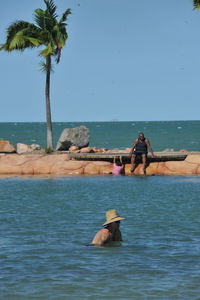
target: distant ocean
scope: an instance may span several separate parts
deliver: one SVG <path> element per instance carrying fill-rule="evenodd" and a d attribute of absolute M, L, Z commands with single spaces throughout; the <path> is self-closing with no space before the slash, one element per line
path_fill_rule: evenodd
<path fill-rule="evenodd" d="M 35 299 L 40 300 L 90 300 L 117 299 L 122 300 L 167 299 L 199 299 L 200 287 L 200 176 L 111 176 L 61 177 L 28 177 L 0 178 L 0 299 L 13 300 Z M 166 148 L 200 150 L 200 121 L 177 121 L 175 122 L 115 122 L 75 123 L 54 123 L 54 142 L 55 144 L 63 128 L 84 125 L 90 128 L 92 146 L 123 149 L 130 146 L 140 130 L 150 139 L 154 151 L 161 151 Z M 44 123 L 0 123 L 0 139 L 10 140 L 13 144 L 20 142 L 29 144 L 36 143 L 45 146 L 46 132 Z M 122 246 L 99 247 L 87 246 L 105 219 L 105 211 L 115 207 L 125 219 L 120 223 L 123 240 Z"/>
<path fill-rule="evenodd" d="M 172 149 L 177 150 L 184 149 L 196 151 L 200 151 L 200 121 L 175 121 L 137 122 L 131 121 L 133 122 L 77 122 L 63 123 L 61 122 L 53 123 L 53 131 L 54 147 L 55 147 L 61 133 L 64 128 L 70 128 L 83 125 L 89 128 L 90 132 L 90 146 L 95 146 L 101 148 L 106 148 L 111 149 L 116 148 L 123 149 L 130 147 L 140 131 L 144 132 L 145 136 L 149 138 L 154 151 L 162 151 L 166 149 Z M 5 139 L 11 141 L 14 145 L 18 142 L 22 143 L 31 144 L 35 143 L 45 147 L 46 145 L 46 127 L 45 123 L 0 123 L 0 139 Z"/>

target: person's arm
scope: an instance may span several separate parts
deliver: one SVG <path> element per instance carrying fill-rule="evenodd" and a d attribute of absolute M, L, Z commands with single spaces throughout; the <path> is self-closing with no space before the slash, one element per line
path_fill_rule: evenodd
<path fill-rule="evenodd" d="M 149 140 L 146 138 L 145 143 L 146 141 L 147 146 L 150 151 L 152 155 L 152 157 L 156 157 L 155 156 L 151 147 Z"/>
<path fill-rule="evenodd" d="M 120 174 L 123 175 L 125 175 L 125 163 L 123 163 L 123 158 L 124 157 L 120 156 L 120 160 L 122 167 L 121 171 L 120 169 Z"/>
<path fill-rule="evenodd" d="M 131 156 L 134 150 L 134 149 L 136 146 L 138 142 L 138 139 L 135 139 L 134 143 L 132 147 L 129 155 Z"/>
<path fill-rule="evenodd" d="M 103 245 L 110 241 L 110 234 L 108 229 L 105 228 L 103 229 L 102 230 L 101 243 L 102 241 L 101 245 Z"/>

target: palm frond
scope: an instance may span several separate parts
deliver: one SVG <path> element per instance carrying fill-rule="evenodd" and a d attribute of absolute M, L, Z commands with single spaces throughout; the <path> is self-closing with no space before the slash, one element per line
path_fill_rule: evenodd
<path fill-rule="evenodd" d="M 34 19 L 36 23 L 42 30 L 46 30 L 51 31 L 55 25 L 56 23 L 56 18 L 52 17 L 49 13 L 41 9 L 36 9 L 35 12 Z"/>
<path fill-rule="evenodd" d="M 55 18 L 56 20 L 57 16 L 56 11 L 57 8 L 53 1 L 54 0 L 44 0 L 44 1 L 46 5 L 46 12 L 51 15 L 51 17 Z"/>
<path fill-rule="evenodd" d="M 59 23 L 62 23 L 66 21 L 68 17 L 69 14 L 71 14 L 71 9 L 67 9 L 63 14 L 60 20 L 59 19 Z"/>
<path fill-rule="evenodd" d="M 45 27 L 45 11 L 39 8 L 40 9 L 37 9 L 34 11 L 35 15 L 34 13 L 34 18 L 35 22 L 39 28 L 44 29 Z"/>
<path fill-rule="evenodd" d="M 24 34 L 24 35 L 33 37 L 38 38 L 41 34 L 42 30 L 41 32 L 41 29 L 34 25 L 35 24 L 30 23 L 27 25 L 28 26 L 23 29 L 22 30 Z"/>
<path fill-rule="evenodd" d="M 47 65 L 44 61 L 40 61 L 39 66 L 40 64 L 40 71 L 44 72 L 45 73 L 46 73 L 48 69 Z M 51 67 L 50 72 L 54 72 L 53 66 L 51 63 Z"/>
<path fill-rule="evenodd" d="M 34 25 L 28 22 L 23 21 L 19 20 L 20 21 L 16 21 L 11 24 L 7 29 L 7 36 L 6 38 L 8 42 L 12 40 L 16 33 L 18 33 L 18 32 L 28 28 L 31 25 L 35 26 Z"/>
<path fill-rule="evenodd" d="M 26 38 L 29 37 L 36 38 L 38 34 L 38 28 L 33 24 L 28 22 L 20 21 L 14 21 L 7 29 L 6 43 L 1 46 L 1 50 L 4 50 L 9 52 L 13 50 L 18 50 L 22 51 L 26 48 L 30 47 L 34 47 L 36 46 L 36 42 L 35 40 L 33 44 L 29 39 Z"/>
<path fill-rule="evenodd" d="M 200 0 L 193 0 L 193 3 L 194 9 L 199 10 L 200 10 Z"/>
<path fill-rule="evenodd" d="M 51 41 L 52 43 L 53 38 L 52 40 L 52 33 L 47 30 L 43 30 L 42 29 L 41 34 L 40 36 L 42 41 L 43 41 L 43 45 L 47 46 Z"/>
<path fill-rule="evenodd" d="M 46 56 L 50 55 L 54 56 L 55 54 L 55 52 L 54 45 L 50 42 L 47 46 L 46 48 L 41 51 L 40 50 L 40 55 L 44 57 L 48 57 Z"/>
<path fill-rule="evenodd" d="M 10 41 L 9 45 L 9 49 L 10 51 L 15 50 L 21 50 L 21 51 L 28 47 L 33 47 L 33 45 L 28 42 L 27 41 L 24 37 L 23 35 L 23 31 L 20 31 L 18 32 L 14 35 L 12 40 Z"/>
<path fill-rule="evenodd" d="M 24 37 L 27 41 L 31 41 L 30 42 L 33 46 L 37 47 L 43 44 L 43 41 L 39 39 L 30 37 L 26 36 L 28 37 Z"/>
<path fill-rule="evenodd" d="M 57 23 L 56 26 L 54 26 L 52 34 L 52 36 L 54 40 L 56 46 L 58 46 L 59 43 L 62 46 L 64 46 L 66 41 L 68 37 L 68 35 L 66 30 L 66 26 L 64 26 L 62 22 L 62 24 Z"/>

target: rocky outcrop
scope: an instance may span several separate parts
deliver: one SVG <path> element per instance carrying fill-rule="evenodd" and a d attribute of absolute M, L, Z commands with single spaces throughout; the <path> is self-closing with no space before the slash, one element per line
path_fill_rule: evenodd
<path fill-rule="evenodd" d="M 15 148 L 9 141 L 5 140 L 0 140 L 0 152 L 3 153 L 11 153 L 16 152 L 16 149 Z"/>
<path fill-rule="evenodd" d="M 107 175 L 112 173 L 113 163 L 102 161 L 82 161 L 72 160 L 68 154 L 53 154 L 49 155 L 45 154 L 28 154 L 24 155 L 12 154 L 0 154 L 0 175 L 3 176 L 10 175 L 14 176 L 19 175 L 56 175 L 60 176 L 69 175 Z M 200 155 L 188 155 L 184 161 L 151 162 L 147 168 L 147 175 L 200 175 Z M 139 164 L 134 173 L 136 175 L 143 175 L 142 164 Z M 130 163 L 125 165 L 125 175 L 131 175 L 130 169 L 131 169 Z"/>
<path fill-rule="evenodd" d="M 200 175 L 200 155 L 194 154 L 190 154 L 192 155 L 188 155 L 184 161 L 175 161 L 157 162 L 153 162 L 149 164 L 146 170 L 147 175 Z M 137 168 L 135 169 L 134 174 L 138 175 L 143 174 L 143 168 L 142 164 L 139 164 Z M 128 174 L 130 174 L 130 165 L 127 165 L 126 172 Z"/>
<path fill-rule="evenodd" d="M 62 132 L 57 144 L 56 149 L 56 150 L 60 151 L 69 150 L 69 149 L 71 146 L 75 146 L 79 148 L 87 147 L 89 144 L 89 130 L 87 127 L 83 126 L 78 126 L 80 127 L 70 128 L 65 128 Z"/>
<path fill-rule="evenodd" d="M 71 160 L 69 155 L 65 154 L 49 155 L 29 154 L 23 155 L 14 154 L 10 155 L 0 155 L 0 174 L 3 175 L 84 175 L 88 175 L 107 174 L 112 171 L 112 164 L 108 162 L 97 162 L 79 161 Z"/>
<path fill-rule="evenodd" d="M 16 147 L 16 151 L 18 154 L 33 152 L 37 150 L 40 150 L 41 149 L 40 145 L 35 144 L 29 145 L 21 143 L 17 143 Z"/>
<path fill-rule="evenodd" d="M 95 152 L 93 148 L 91 147 L 85 147 L 81 149 L 80 148 L 80 153 L 94 153 Z"/>

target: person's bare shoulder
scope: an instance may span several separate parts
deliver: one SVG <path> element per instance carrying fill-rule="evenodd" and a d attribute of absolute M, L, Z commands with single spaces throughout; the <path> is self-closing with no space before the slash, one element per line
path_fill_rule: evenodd
<path fill-rule="evenodd" d="M 102 241 L 105 242 L 110 238 L 110 234 L 108 229 L 104 228 L 102 230 L 101 228 L 102 233 L 102 237 L 101 235 L 102 238 Z"/>
<path fill-rule="evenodd" d="M 109 230 L 105 228 L 101 228 L 103 229 L 99 230 L 93 239 L 91 243 L 97 245 L 102 245 L 106 243 L 109 238 Z"/>

